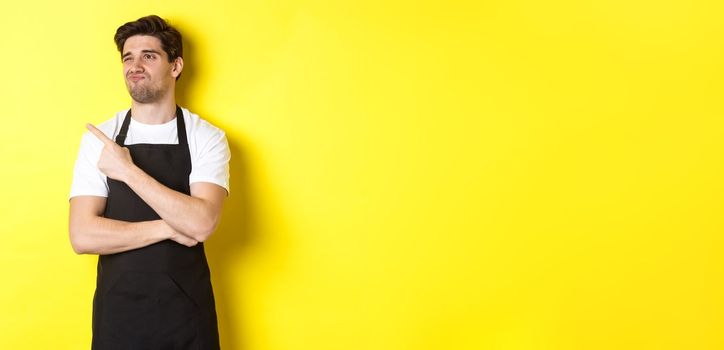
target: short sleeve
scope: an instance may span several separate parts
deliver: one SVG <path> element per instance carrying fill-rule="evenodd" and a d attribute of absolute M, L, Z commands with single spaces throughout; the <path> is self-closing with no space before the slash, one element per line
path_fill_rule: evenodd
<path fill-rule="evenodd" d="M 102 143 L 86 131 L 82 136 L 78 154 L 74 167 L 73 176 L 69 198 L 86 195 L 108 197 L 108 188 L 105 175 L 97 168 L 97 163 L 100 157 L 100 153 L 102 149 Z"/>
<path fill-rule="evenodd" d="M 189 184 L 200 182 L 207 182 L 216 184 L 224 188 L 229 194 L 229 172 L 230 150 L 225 134 L 221 129 L 213 128 L 213 131 L 208 133 L 208 139 L 198 144 L 202 147 L 197 148 L 197 154 L 192 164 L 192 170 L 189 179 Z"/>

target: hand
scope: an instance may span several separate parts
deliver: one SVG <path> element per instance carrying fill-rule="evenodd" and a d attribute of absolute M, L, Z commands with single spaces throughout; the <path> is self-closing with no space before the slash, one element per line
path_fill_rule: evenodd
<path fill-rule="evenodd" d="M 86 124 L 87 129 L 98 139 L 103 142 L 104 146 L 99 160 L 97 165 L 100 171 L 108 177 L 125 182 L 126 177 L 135 166 L 133 162 L 128 148 L 119 146 L 119 145 L 109 138 L 93 125 L 89 123 L 90 124 Z"/>

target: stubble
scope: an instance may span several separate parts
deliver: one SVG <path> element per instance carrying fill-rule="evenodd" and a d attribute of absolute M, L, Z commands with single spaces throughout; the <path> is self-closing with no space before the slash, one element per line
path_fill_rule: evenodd
<path fill-rule="evenodd" d="M 127 88 L 133 100 L 139 103 L 149 103 L 157 101 L 161 96 L 161 90 L 144 84 L 137 84 L 134 86 L 127 84 Z"/>

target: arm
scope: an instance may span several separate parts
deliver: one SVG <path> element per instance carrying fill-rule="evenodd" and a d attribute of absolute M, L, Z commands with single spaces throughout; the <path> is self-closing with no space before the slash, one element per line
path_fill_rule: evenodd
<path fill-rule="evenodd" d="M 163 185 L 134 165 L 133 169 L 123 181 L 137 194 L 172 228 L 179 231 L 200 242 L 204 242 L 212 234 L 219 222 L 223 201 L 226 196 L 226 190 L 216 184 L 200 182 L 191 184 L 191 196 L 173 190 Z"/>
<path fill-rule="evenodd" d="M 77 254 L 111 254 L 143 247 L 166 239 L 170 239 L 190 247 L 196 245 L 198 242 L 175 231 L 162 220 L 139 222 L 134 223 L 110 219 L 102 217 L 106 202 L 106 197 L 88 196 L 77 196 L 70 199 L 70 208 L 69 229 L 71 245 Z"/>
<path fill-rule="evenodd" d="M 226 196 L 226 190 L 222 187 L 215 184 L 199 182 L 191 185 L 191 196 L 173 190 L 158 182 L 133 163 L 128 149 L 120 146 L 110 139 L 99 130 L 89 124 L 87 129 L 98 138 L 104 145 L 97 167 L 108 177 L 116 179 L 125 183 L 137 194 L 173 229 L 200 242 L 205 241 L 215 229 L 219 221 L 223 201 Z"/>

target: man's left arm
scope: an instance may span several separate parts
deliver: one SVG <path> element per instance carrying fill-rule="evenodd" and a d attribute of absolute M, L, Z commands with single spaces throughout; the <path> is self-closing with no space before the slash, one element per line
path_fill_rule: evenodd
<path fill-rule="evenodd" d="M 170 226 L 174 229 L 200 242 L 205 241 L 214 231 L 219 221 L 224 200 L 226 196 L 226 189 L 216 184 L 205 182 L 195 182 L 190 185 L 190 196 L 167 187 L 157 181 L 134 164 L 128 149 L 118 145 L 89 123 L 87 129 L 105 144 L 97 166 L 106 176 L 124 182 Z"/>
<path fill-rule="evenodd" d="M 169 225 L 174 229 L 200 242 L 205 241 L 214 231 L 219 221 L 224 200 L 226 196 L 226 190 L 222 187 L 213 183 L 199 182 L 190 184 L 190 196 L 171 189 L 160 183 L 137 167 L 134 169 L 123 181 Z"/>

